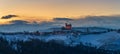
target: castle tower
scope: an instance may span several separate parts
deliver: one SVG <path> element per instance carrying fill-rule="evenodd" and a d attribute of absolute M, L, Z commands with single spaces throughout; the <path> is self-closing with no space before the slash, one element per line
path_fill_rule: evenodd
<path fill-rule="evenodd" d="M 71 30 L 72 29 L 72 25 L 67 23 L 65 23 L 65 29 L 67 30 Z"/>

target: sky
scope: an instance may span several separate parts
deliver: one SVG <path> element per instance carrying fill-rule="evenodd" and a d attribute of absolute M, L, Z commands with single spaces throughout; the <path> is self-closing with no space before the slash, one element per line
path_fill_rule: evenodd
<path fill-rule="evenodd" d="M 1 26 L 8 24 L 14 24 L 13 21 L 18 21 L 20 23 L 21 21 L 24 22 L 26 21 L 30 23 L 36 23 L 40 22 L 41 23 L 46 22 L 50 22 L 55 21 L 52 19 L 57 18 L 67 18 L 74 19 L 83 18 L 87 18 L 84 16 L 96 16 L 100 17 L 102 16 L 107 16 L 109 20 L 109 15 L 111 19 L 111 17 L 112 16 L 119 16 L 120 14 L 120 0 L 0 0 L 0 25 L 3 25 Z M 116 19 L 117 18 L 112 18 L 112 19 L 117 20 L 118 20 L 118 18 Z M 82 24 L 86 23 L 88 22 L 85 22 Z M 105 17 L 101 17 L 103 18 Z"/>
<path fill-rule="evenodd" d="M 119 4 L 120 0 L 0 0 L 0 16 L 10 14 L 14 14 L 26 16 L 33 16 L 31 17 L 36 16 L 49 18 L 52 17 L 77 17 L 87 15 L 109 15 L 116 14 L 120 14 L 120 5 L 119 7 L 120 3 Z"/>

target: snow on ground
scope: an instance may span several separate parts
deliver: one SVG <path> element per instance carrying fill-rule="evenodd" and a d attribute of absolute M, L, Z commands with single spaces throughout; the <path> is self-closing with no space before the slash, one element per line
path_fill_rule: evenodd
<path fill-rule="evenodd" d="M 20 34 L 22 35 L 0 35 L 0 37 L 2 37 L 8 40 L 9 42 L 14 41 L 20 40 L 25 41 L 29 41 L 31 39 L 38 39 L 42 40 L 46 42 L 53 40 L 60 41 L 62 41 L 66 44 L 71 46 L 75 46 L 81 42 L 84 44 L 89 43 L 93 46 L 97 46 L 99 48 L 100 47 L 109 48 L 111 46 L 115 48 L 116 46 L 116 49 L 119 45 L 120 47 L 120 41 L 119 43 L 120 39 L 120 34 L 116 32 L 107 32 L 109 33 L 96 34 L 82 35 L 77 36 L 79 37 L 75 37 L 70 34 L 62 35 L 57 35 L 43 36 L 36 36 L 24 35 Z"/>

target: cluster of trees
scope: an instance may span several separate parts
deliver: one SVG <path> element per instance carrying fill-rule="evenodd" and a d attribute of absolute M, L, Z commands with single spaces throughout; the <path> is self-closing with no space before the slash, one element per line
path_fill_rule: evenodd
<path fill-rule="evenodd" d="M 2 38 L 0 38 L 0 54 L 120 54 L 120 52 L 111 51 L 102 49 L 98 49 L 95 47 L 86 46 L 81 43 L 80 44 L 80 45 L 74 47 L 68 46 L 64 46 L 66 45 L 56 43 L 54 40 L 49 42 L 45 42 L 37 39 L 32 39 L 29 41 L 23 42 L 25 41 L 13 41 L 10 43 L 4 39 Z"/>

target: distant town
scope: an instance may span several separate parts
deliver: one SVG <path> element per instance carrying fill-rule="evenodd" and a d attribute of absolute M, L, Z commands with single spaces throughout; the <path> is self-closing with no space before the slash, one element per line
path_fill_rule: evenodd
<path fill-rule="evenodd" d="M 70 34 L 74 36 L 82 35 L 93 34 L 99 34 L 108 32 L 112 31 L 116 31 L 119 32 L 120 30 L 110 29 L 106 28 L 94 27 L 75 27 L 71 25 L 73 24 L 68 23 L 64 23 L 66 24 L 62 27 L 56 28 L 50 28 L 47 30 L 41 31 L 37 30 L 39 31 L 29 32 L 30 31 L 19 32 L 13 32 L 15 33 L 9 32 L 0 32 L 0 34 L 5 35 L 14 35 L 19 34 L 32 35 L 44 36 L 49 35 L 63 35 Z"/>

